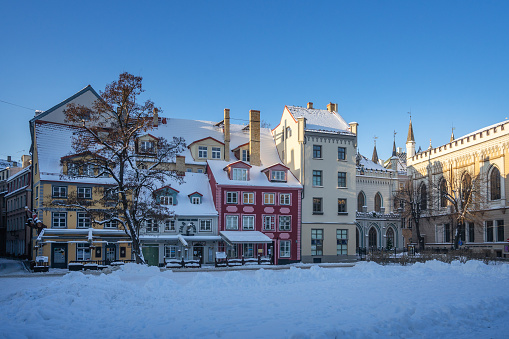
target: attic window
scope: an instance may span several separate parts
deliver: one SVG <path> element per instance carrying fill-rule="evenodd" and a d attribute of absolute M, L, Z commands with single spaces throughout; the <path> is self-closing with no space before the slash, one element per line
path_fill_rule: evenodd
<path fill-rule="evenodd" d="M 251 161 L 250 160 L 250 157 L 249 150 L 242 150 L 242 159 L 240 160 L 247 162 Z"/>
<path fill-rule="evenodd" d="M 247 169 L 243 168 L 233 168 L 232 175 L 232 180 L 247 181 Z"/>
<path fill-rule="evenodd" d="M 79 174 L 79 168 L 77 164 L 69 162 L 68 164 L 67 162 L 67 175 L 70 176 L 78 176 Z"/>
<path fill-rule="evenodd" d="M 173 196 L 160 196 L 160 203 L 163 205 L 174 205 L 173 200 Z"/>
<path fill-rule="evenodd" d="M 285 174 L 286 174 L 285 171 L 278 170 L 275 170 L 271 171 L 271 181 L 286 181 Z"/>
<path fill-rule="evenodd" d="M 140 144 L 140 152 L 145 153 L 154 153 L 155 145 L 156 144 L 152 141 L 141 141 Z"/>
<path fill-rule="evenodd" d="M 197 196 L 193 196 L 192 198 L 191 196 L 191 203 L 194 204 L 201 204 L 201 197 Z"/>

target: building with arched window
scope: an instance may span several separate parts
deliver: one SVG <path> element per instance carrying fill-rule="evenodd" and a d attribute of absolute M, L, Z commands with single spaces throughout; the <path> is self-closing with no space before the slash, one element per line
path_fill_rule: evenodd
<path fill-rule="evenodd" d="M 452 135 L 449 142 L 438 147 L 430 147 L 423 151 L 416 152 L 411 121 L 409 128 L 409 137 L 407 141 L 407 158 L 408 174 L 413 184 L 421 190 L 421 214 L 420 230 L 426 247 L 437 248 L 447 248 L 456 247 L 483 250 L 490 249 L 500 257 L 509 257 L 509 248 L 507 240 L 509 236 L 509 217 L 506 213 L 508 192 L 506 191 L 507 181 L 507 171 L 509 164 L 509 122 L 503 121 L 457 138 Z M 457 216 L 461 214 L 465 214 L 465 221 Z M 412 241 L 417 242 L 416 235 L 412 234 Z"/>

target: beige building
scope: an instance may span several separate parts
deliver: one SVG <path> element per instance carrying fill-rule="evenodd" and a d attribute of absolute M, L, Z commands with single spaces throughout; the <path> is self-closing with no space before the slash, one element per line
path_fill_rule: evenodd
<path fill-rule="evenodd" d="M 336 262 L 355 258 L 356 244 L 355 238 L 356 182 L 356 169 L 357 123 L 348 124 L 338 113 L 337 104 L 329 104 L 326 110 L 314 109 L 312 103 L 308 103 L 307 107 L 285 106 L 279 125 L 272 132 L 280 158 L 283 162 L 299 180 L 303 186 L 302 195 L 302 213 L 301 260 L 306 263 L 315 262 Z"/>
<path fill-rule="evenodd" d="M 420 195 L 422 210 L 420 228 L 426 247 L 437 248 L 451 248 L 457 233 L 460 246 L 472 249 L 484 249 L 493 251 L 499 256 L 509 257 L 508 241 L 509 233 L 506 226 L 509 222 L 509 218 L 506 212 L 508 195 L 507 174 L 509 163 L 509 122 L 504 121 L 476 131 L 459 138 L 451 137 L 450 142 L 438 147 L 430 147 L 424 151 L 416 153 L 412 122 L 410 122 L 407 144 L 407 163 L 409 176 Z M 458 196 L 467 187 L 474 187 L 475 191 L 472 197 L 474 203 L 467 216 L 465 223 L 459 225 L 452 205 L 440 192 L 447 192 Z M 417 241 L 414 233 L 412 241 Z"/>

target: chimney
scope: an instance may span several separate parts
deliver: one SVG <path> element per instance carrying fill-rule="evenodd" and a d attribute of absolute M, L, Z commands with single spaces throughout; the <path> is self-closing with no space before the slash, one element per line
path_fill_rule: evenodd
<path fill-rule="evenodd" d="M 226 161 L 230 161 L 230 110 L 225 108 L 224 111 L 224 122 L 223 120 L 224 125 L 223 129 L 224 135 L 224 160 Z"/>
<path fill-rule="evenodd" d="M 312 102 L 308 102 L 307 104 L 307 108 L 309 109 L 313 109 L 313 103 Z"/>
<path fill-rule="evenodd" d="M 181 176 L 185 176 L 185 156 L 177 155 L 176 158 L 176 169 L 177 175 Z"/>
<path fill-rule="evenodd" d="M 158 112 L 157 108 L 153 108 L 153 125 L 154 127 L 158 127 L 158 121 L 159 117 L 158 116 Z"/>
<path fill-rule="evenodd" d="M 358 127 L 359 124 L 356 122 L 352 122 L 350 123 L 349 124 L 350 128 L 350 132 L 356 135 L 357 135 Z"/>
<path fill-rule="evenodd" d="M 260 155 L 260 111 L 250 110 L 249 113 L 249 145 L 250 161 L 251 165 L 256 166 L 261 166 Z"/>
<path fill-rule="evenodd" d="M 10 155 L 8 156 L 7 157 L 7 161 L 10 162 L 11 162 L 11 158 L 12 159 Z"/>
<path fill-rule="evenodd" d="M 22 155 L 21 159 L 22 163 L 22 168 L 24 168 L 28 167 L 31 163 L 31 156 L 29 155 Z"/>
<path fill-rule="evenodd" d="M 329 103 L 327 106 L 327 110 L 332 113 L 333 112 L 337 112 L 338 110 L 338 104 L 336 103 Z"/>

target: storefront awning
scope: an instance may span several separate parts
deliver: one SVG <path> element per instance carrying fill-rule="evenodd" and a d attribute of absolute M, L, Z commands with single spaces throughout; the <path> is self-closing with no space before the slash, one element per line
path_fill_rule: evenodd
<path fill-rule="evenodd" d="M 228 243 L 232 244 L 253 243 L 272 243 L 272 239 L 262 233 L 258 231 L 221 231 L 220 234 L 223 239 Z"/>

